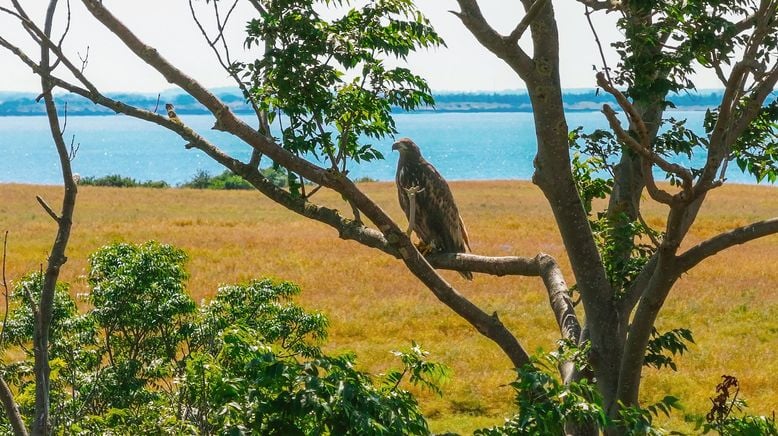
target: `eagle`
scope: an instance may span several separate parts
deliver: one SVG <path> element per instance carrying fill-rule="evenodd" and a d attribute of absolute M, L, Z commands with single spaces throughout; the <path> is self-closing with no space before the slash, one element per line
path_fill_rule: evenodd
<path fill-rule="evenodd" d="M 470 252 L 468 234 L 455 202 L 451 191 L 446 181 L 434 167 L 422 157 L 419 147 L 409 138 L 402 138 L 393 144 L 392 150 L 400 151 L 396 175 L 396 182 L 400 204 L 409 222 L 408 234 L 414 230 L 428 252 L 463 253 Z M 473 278 L 472 271 L 459 271 L 460 275 L 469 280 Z"/>

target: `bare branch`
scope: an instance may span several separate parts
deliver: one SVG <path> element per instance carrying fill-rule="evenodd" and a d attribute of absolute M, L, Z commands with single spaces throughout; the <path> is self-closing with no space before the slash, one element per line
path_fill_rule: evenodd
<path fill-rule="evenodd" d="M 650 142 L 651 140 L 646 127 L 642 119 L 625 95 L 618 90 L 608 81 L 603 73 L 599 72 L 596 76 L 598 85 L 604 90 L 614 96 L 620 106 L 625 112 L 630 122 L 630 126 L 634 129 L 637 134 L 639 143 L 633 140 L 632 142 L 638 147 L 648 150 L 651 148 Z"/>
<path fill-rule="evenodd" d="M 210 38 L 204 26 L 199 19 L 193 5 L 193 0 L 188 0 L 191 15 L 195 23 L 217 59 L 222 68 L 233 80 L 239 88 L 257 115 L 259 119 L 261 127 L 265 130 L 264 134 L 269 135 L 269 129 L 265 128 L 267 123 L 263 121 L 263 113 L 258 106 L 256 101 L 251 95 L 249 90 L 233 68 L 233 63 L 230 57 L 229 50 L 223 32 L 229 18 L 237 5 L 237 0 L 232 5 L 223 23 L 219 17 L 219 13 L 218 2 L 213 2 L 213 6 L 216 12 L 217 25 L 218 31 L 215 39 Z M 222 41 L 222 50 L 224 50 L 224 56 L 217 47 L 218 41 Z"/>
<path fill-rule="evenodd" d="M 71 73 L 86 87 L 92 92 L 97 92 L 96 87 L 87 79 L 83 73 L 87 61 L 83 58 L 81 68 L 76 67 L 63 53 L 61 49 L 61 42 L 57 44 L 38 26 L 24 15 L 12 14 L 18 18 L 29 32 L 36 37 L 36 40 L 41 47 L 46 47 L 53 52 L 57 59 L 57 63 L 62 62 Z M 19 57 L 21 50 L 17 48 L 13 49 L 11 44 L 1 38 L 4 44 L 1 44 L 13 52 Z M 48 67 L 53 70 L 56 64 Z M 25 61 L 26 64 L 30 65 L 30 62 Z M 36 71 L 36 74 L 41 74 Z"/>
<path fill-rule="evenodd" d="M 460 7 L 460 12 L 450 11 L 458 17 L 482 45 L 502 59 L 518 73 L 523 77 L 529 76 L 533 69 L 533 63 L 530 57 L 513 41 L 508 38 L 501 35 L 491 27 L 483 15 L 476 0 L 457 0 Z M 539 8 L 535 14 L 536 15 L 544 8 Z"/>
<path fill-rule="evenodd" d="M 55 85 L 48 76 L 51 71 L 50 52 L 55 50 L 44 42 L 41 46 L 41 58 L 39 69 L 47 74 L 41 76 L 41 86 L 50 128 L 59 158 L 65 191 L 62 203 L 62 212 L 57 220 L 58 228 L 57 235 L 50 252 L 43 280 L 40 299 L 33 337 L 35 385 L 35 398 L 34 419 L 32 425 L 32 434 L 48 434 L 50 430 L 49 413 L 49 383 L 50 379 L 49 354 L 49 332 L 53 309 L 53 303 L 56 285 L 61 267 L 67 260 L 65 253 L 70 234 L 77 191 L 71 168 L 69 150 L 64 140 L 51 90 Z M 42 41 L 50 41 L 57 0 L 50 0 L 46 15 Z"/>
<path fill-rule="evenodd" d="M 643 170 L 646 183 L 646 187 L 651 197 L 658 202 L 669 205 L 673 203 L 673 195 L 665 191 L 658 187 L 653 176 L 651 164 L 653 161 L 650 157 L 654 154 L 645 148 L 623 129 L 614 111 L 609 105 L 605 104 L 602 111 L 605 115 L 611 128 L 622 142 L 641 155 L 643 164 Z"/>
<path fill-rule="evenodd" d="M 0 326 L 0 349 L 4 349 L 5 331 L 9 309 L 9 289 L 6 276 L 7 248 L 8 233 L 7 229 L 4 234 L 2 260 L 2 281 L 4 301 L 4 311 L 2 328 Z"/>
<path fill-rule="evenodd" d="M 36 196 L 36 200 L 55 222 L 59 223 L 60 222 L 60 218 L 42 197 L 38 196 Z"/>
<path fill-rule="evenodd" d="M 678 257 L 679 266 L 684 271 L 688 271 L 707 258 L 731 247 L 749 242 L 753 240 L 778 233 L 778 217 L 766 220 L 739 227 L 728 232 L 720 234 L 697 245 L 691 248 Z"/>
<path fill-rule="evenodd" d="M 602 110 L 608 120 L 611 127 L 620 139 L 644 159 L 669 173 L 676 175 L 682 179 L 684 191 L 690 191 L 693 183 L 693 177 L 690 171 L 682 166 L 666 160 L 651 149 L 651 140 L 646 126 L 634 107 L 622 93 L 613 87 L 611 83 L 607 81 L 604 74 L 601 72 L 597 74 L 598 85 L 606 91 L 613 95 L 628 117 L 631 125 L 639 137 L 636 139 L 623 129 L 614 111 L 609 105 L 605 104 Z M 647 180 L 647 186 L 652 194 L 653 199 L 669 205 L 673 198 L 670 194 L 657 188 L 649 165 L 645 176 Z"/>
<path fill-rule="evenodd" d="M 262 5 L 258 0 L 249 0 L 249 3 L 261 14 L 265 14 L 267 13 L 265 9 Z"/>
<path fill-rule="evenodd" d="M 610 74 L 610 68 L 608 67 L 603 48 L 597 32 L 591 18 L 592 11 L 589 6 L 586 6 L 585 15 L 587 22 L 594 37 L 596 45 L 598 49 L 603 66 L 603 71 L 606 77 L 609 84 L 613 84 Z"/>
<path fill-rule="evenodd" d="M 752 14 L 740 21 L 735 23 L 733 27 L 735 31 L 735 34 L 739 34 L 754 27 L 756 23 L 757 19 L 757 14 Z"/>
<path fill-rule="evenodd" d="M 612 11 L 616 10 L 621 9 L 622 2 L 619 0 L 576 0 L 580 3 L 594 10 L 601 10 Z"/>
<path fill-rule="evenodd" d="M 532 22 L 547 4 L 550 0 L 535 0 L 530 8 L 521 20 L 507 38 L 507 41 L 516 44 L 521 38 L 524 33 L 529 27 Z"/>

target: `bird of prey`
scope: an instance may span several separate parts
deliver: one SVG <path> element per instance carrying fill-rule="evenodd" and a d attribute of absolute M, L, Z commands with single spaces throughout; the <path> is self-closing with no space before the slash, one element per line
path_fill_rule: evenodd
<path fill-rule="evenodd" d="M 183 125 L 183 123 L 177 115 L 174 108 L 173 104 L 167 103 L 165 106 L 169 120 L 177 124 L 182 125 Z"/>
<path fill-rule="evenodd" d="M 402 138 L 392 145 L 392 150 L 400 151 L 396 177 L 396 181 L 400 205 L 409 221 L 408 235 L 414 230 L 428 252 L 463 253 L 470 252 L 467 230 L 457 208 L 451 191 L 446 181 L 433 166 L 422 157 L 419 147 L 410 138 Z M 460 271 L 461 276 L 472 281 L 472 272 Z"/>

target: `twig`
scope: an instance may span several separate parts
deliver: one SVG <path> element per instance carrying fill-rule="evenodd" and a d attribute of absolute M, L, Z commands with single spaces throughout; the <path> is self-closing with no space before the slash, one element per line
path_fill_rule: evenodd
<path fill-rule="evenodd" d="M 594 37 L 603 65 L 603 70 L 607 79 L 608 83 L 612 85 L 613 83 L 609 73 L 610 69 L 607 64 L 602 45 L 595 27 L 591 19 L 592 10 L 591 10 L 589 5 L 585 5 L 585 16 Z"/>
<path fill-rule="evenodd" d="M 42 197 L 36 195 L 36 199 L 43 208 L 49 215 L 52 219 L 58 223 L 60 222 L 60 218 Z"/>
<path fill-rule="evenodd" d="M 83 74 L 85 70 L 88 63 L 90 46 L 87 46 L 86 49 L 85 55 L 82 57 L 79 51 L 77 54 L 78 55 L 80 62 L 81 60 L 81 65 L 80 72 Z"/>
<path fill-rule="evenodd" d="M 7 246 L 8 234 L 8 230 L 6 230 L 4 234 L 3 246 L 2 265 L 2 282 L 4 293 L 4 309 L 3 324 L 1 329 L 0 327 L 0 350 L 4 349 L 4 342 L 5 338 L 4 334 L 9 310 L 9 290 L 6 277 Z"/>

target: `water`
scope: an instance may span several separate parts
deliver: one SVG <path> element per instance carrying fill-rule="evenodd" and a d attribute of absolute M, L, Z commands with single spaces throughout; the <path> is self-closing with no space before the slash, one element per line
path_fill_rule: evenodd
<path fill-rule="evenodd" d="M 399 135 L 413 138 L 425 156 L 446 178 L 454 180 L 504 179 L 530 179 L 533 172 L 533 160 L 536 150 L 532 113 L 427 113 L 421 114 L 399 114 L 395 117 Z M 78 147 L 77 157 L 73 162 L 73 170 L 83 177 L 119 174 L 141 180 L 163 180 L 174 185 L 190 180 L 197 171 L 204 170 L 212 174 L 222 173 L 223 168 L 198 150 L 186 150 L 182 139 L 161 127 L 125 116 L 78 116 L 69 118 L 65 134 L 68 143 L 73 138 Z M 46 119 L 42 116 L 25 117 L 0 117 L 0 183 L 14 183 L 58 184 L 61 177 L 55 150 L 51 140 Z M 185 121 L 225 151 L 242 160 L 248 160 L 250 148 L 231 135 L 211 130 L 212 118 L 207 115 L 184 115 Z M 393 180 L 397 155 L 391 151 L 392 139 L 386 139 L 375 146 L 386 156 L 386 160 L 352 165 L 349 172 L 353 178 L 368 177 L 379 180 Z M 568 114 L 569 127 L 582 125 L 589 129 L 608 127 L 600 112 L 578 112 Z M 700 131 L 704 112 L 673 112 L 674 118 L 688 118 L 687 126 Z M 755 183 L 753 177 L 740 173 L 733 164 L 727 174 L 730 181 L 740 183 Z M 700 165 L 705 156 L 698 156 L 693 164 Z"/>

